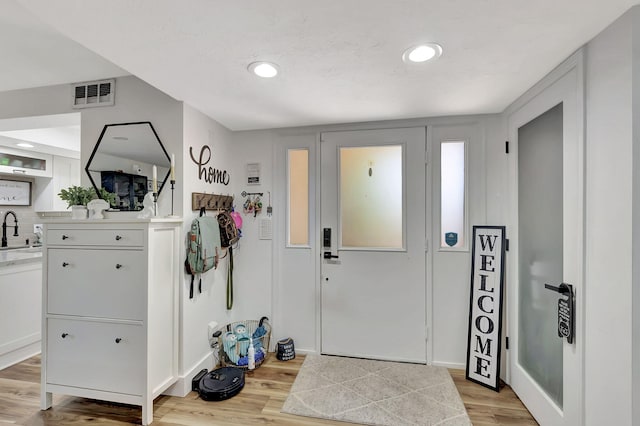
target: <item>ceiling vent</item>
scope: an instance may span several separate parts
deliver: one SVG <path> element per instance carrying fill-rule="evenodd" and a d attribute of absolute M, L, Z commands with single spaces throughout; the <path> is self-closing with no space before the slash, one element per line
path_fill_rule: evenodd
<path fill-rule="evenodd" d="M 83 108 L 103 106 L 110 106 L 114 105 L 115 87 L 115 79 L 111 79 L 109 80 L 95 81 L 91 82 L 77 83 L 72 85 L 72 108 Z"/>

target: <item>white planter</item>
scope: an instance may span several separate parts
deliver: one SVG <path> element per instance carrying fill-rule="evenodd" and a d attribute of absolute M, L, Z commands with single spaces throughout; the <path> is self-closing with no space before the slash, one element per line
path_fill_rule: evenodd
<path fill-rule="evenodd" d="M 72 215 L 72 219 L 87 219 L 87 217 L 88 211 L 86 206 L 80 205 L 73 205 L 75 206 L 71 206 Z"/>

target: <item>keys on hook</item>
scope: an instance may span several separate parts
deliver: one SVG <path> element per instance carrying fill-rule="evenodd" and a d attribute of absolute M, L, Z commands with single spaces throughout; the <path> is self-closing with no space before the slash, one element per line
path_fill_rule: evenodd
<path fill-rule="evenodd" d="M 253 194 L 248 194 L 248 198 L 243 205 L 243 210 L 245 214 L 249 214 L 253 213 L 254 217 L 261 213 L 262 207 L 262 202 L 260 196 L 261 193 L 251 193 Z"/>

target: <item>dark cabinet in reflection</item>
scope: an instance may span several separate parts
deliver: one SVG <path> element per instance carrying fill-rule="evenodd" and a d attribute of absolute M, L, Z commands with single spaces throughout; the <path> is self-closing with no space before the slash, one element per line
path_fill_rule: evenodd
<path fill-rule="evenodd" d="M 143 207 L 142 203 L 145 195 L 148 191 L 147 186 L 147 177 L 143 176 L 113 171 L 101 171 L 101 186 L 108 191 L 116 194 L 116 208 L 123 211 L 134 210 L 141 210 Z"/>

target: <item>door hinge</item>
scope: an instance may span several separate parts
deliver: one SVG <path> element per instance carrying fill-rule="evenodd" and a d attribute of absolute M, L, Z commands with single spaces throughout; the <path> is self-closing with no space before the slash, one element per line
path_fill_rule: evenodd
<path fill-rule="evenodd" d="M 505 153 L 508 154 L 509 154 L 509 141 L 505 141 Z"/>
<path fill-rule="evenodd" d="M 509 251 L 509 245 L 510 247 L 509 240 L 510 239 L 505 239 L 505 250 L 508 251 Z"/>
<path fill-rule="evenodd" d="M 429 158 L 428 151 L 425 151 L 425 165 L 428 165 L 429 163 Z"/>
<path fill-rule="evenodd" d="M 429 252 L 429 241 L 427 238 L 425 241 L 425 252 Z"/>
<path fill-rule="evenodd" d="M 507 335 L 505 341 L 505 346 L 506 350 L 509 350 L 509 338 Z"/>

